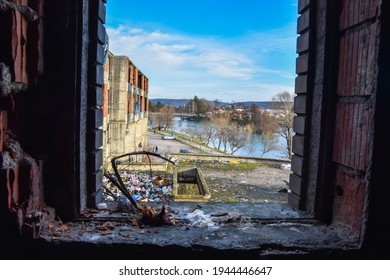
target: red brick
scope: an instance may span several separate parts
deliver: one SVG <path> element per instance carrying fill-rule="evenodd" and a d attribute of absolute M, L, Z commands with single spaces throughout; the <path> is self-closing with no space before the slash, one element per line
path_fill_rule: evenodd
<path fill-rule="evenodd" d="M 365 104 L 358 104 L 351 103 L 349 104 L 338 104 L 336 110 L 337 111 L 336 116 L 337 121 L 336 124 L 336 130 L 334 142 L 333 160 L 351 168 L 363 171 L 366 169 L 367 161 L 369 122 L 368 124 L 369 116 L 371 111 L 364 109 Z"/>
<path fill-rule="evenodd" d="M 377 16 L 378 12 L 379 6 L 380 5 L 382 1 L 376 0 L 370 0 L 370 4 L 369 15 L 370 18 Z"/>
<path fill-rule="evenodd" d="M 7 111 L 0 111 L 0 152 L 3 151 L 4 142 L 5 138 L 5 133 L 4 133 L 8 126 L 8 124 Z"/>
<path fill-rule="evenodd" d="M 374 75 L 375 73 L 374 68 L 377 60 L 376 59 L 376 45 L 378 30 L 377 31 L 378 26 L 377 23 L 372 23 L 374 24 L 371 24 L 368 31 L 369 33 L 367 53 L 367 63 L 365 71 L 366 73 L 365 79 L 364 81 L 366 86 L 365 88 L 364 95 L 370 95 L 372 94 L 374 89 L 375 79 Z"/>
<path fill-rule="evenodd" d="M 343 93 L 344 77 L 344 73 L 345 73 L 344 69 L 344 65 L 345 47 L 346 41 L 344 36 L 343 35 L 340 39 L 339 52 L 338 74 L 337 91 L 338 95 L 341 95 L 342 91 Z"/>
<path fill-rule="evenodd" d="M 342 190 L 342 195 L 337 193 L 336 189 L 334 193 L 333 216 L 333 222 L 338 224 L 342 224 L 346 226 L 351 229 L 358 238 L 360 235 L 362 225 L 363 209 L 365 203 L 367 192 L 366 187 L 364 183 L 364 179 L 362 179 L 348 175 L 341 170 L 336 171 L 336 186 Z"/>
<path fill-rule="evenodd" d="M 358 53 L 359 31 L 357 31 L 353 33 L 352 53 L 351 68 L 351 77 L 349 89 L 350 93 L 350 95 L 354 95 L 356 91 L 357 72 L 358 54 Z"/>
<path fill-rule="evenodd" d="M 346 28 L 348 20 L 349 12 L 348 14 L 349 6 L 349 0 L 342 0 L 341 7 L 341 11 L 339 19 L 339 29 L 342 30 Z"/>

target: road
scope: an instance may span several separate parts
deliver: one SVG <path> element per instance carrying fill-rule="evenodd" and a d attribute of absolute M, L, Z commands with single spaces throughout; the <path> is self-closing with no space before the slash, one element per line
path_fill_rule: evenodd
<path fill-rule="evenodd" d="M 186 148 L 192 153 L 200 153 L 205 152 L 208 154 L 220 155 L 224 155 L 224 153 L 215 150 L 209 147 L 203 146 L 185 139 L 181 138 L 180 141 L 174 140 L 166 140 L 162 139 L 162 135 L 157 132 L 156 133 L 149 131 L 148 134 L 148 141 L 149 151 L 153 151 L 153 147 L 158 146 L 158 153 L 164 156 L 166 152 L 171 153 L 179 153 L 180 149 Z"/>
<path fill-rule="evenodd" d="M 194 148 L 189 145 L 184 144 L 176 140 L 164 140 L 162 139 L 162 135 L 158 133 L 154 133 L 149 131 L 148 134 L 148 145 L 149 151 L 153 151 L 153 147 L 158 147 L 158 151 L 157 152 L 163 156 L 166 156 L 166 153 L 179 153 L 180 149 L 186 148 L 187 149 L 192 153 L 196 153 L 198 150 Z"/>

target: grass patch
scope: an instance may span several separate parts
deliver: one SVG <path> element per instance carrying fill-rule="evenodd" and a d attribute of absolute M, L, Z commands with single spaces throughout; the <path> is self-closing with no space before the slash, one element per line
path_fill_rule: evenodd
<path fill-rule="evenodd" d="M 201 165 L 201 167 L 203 167 L 218 170 L 236 170 L 240 171 L 251 170 L 255 169 L 260 166 L 265 166 L 265 164 L 253 163 L 244 163 L 240 162 L 232 164 L 228 163 L 219 163 L 203 162 Z"/>
<path fill-rule="evenodd" d="M 228 203 L 236 203 L 237 201 L 237 199 L 232 197 L 228 197 L 224 199 L 223 202 Z"/>

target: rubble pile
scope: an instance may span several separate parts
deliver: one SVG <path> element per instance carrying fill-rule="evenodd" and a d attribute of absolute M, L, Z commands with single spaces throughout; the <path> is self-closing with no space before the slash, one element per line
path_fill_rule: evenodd
<path fill-rule="evenodd" d="M 132 194 L 133 199 L 138 202 L 153 202 L 162 203 L 171 201 L 173 197 L 172 195 L 173 189 L 172 184 L 173 180 L 171 175 L 167 178 L 162 176 L 151 176 L 145 173 L 139 173 L 135 174 L 122 171 L 120 175 L 123 182 L 128 191 Z M 117 187 L 113 183 L 109 182 L 107 178 L 104 178 L 103 182 L 106 187 L 112 194 L 109 194 L 109 192 L 104 192 L 104 199 L 109 200 L 113 200 L 119 198 L 123 195 Z M 114 194 L 115 198 L 111 196 Z"/>

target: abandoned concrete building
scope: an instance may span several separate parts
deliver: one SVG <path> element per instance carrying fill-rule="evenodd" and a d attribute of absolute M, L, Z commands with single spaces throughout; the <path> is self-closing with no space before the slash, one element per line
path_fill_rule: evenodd
<path fill-rule="evenodd" d="M 122 258 L 208 259 L 291 258 L 390 258 L 390 225 L 389 210 L 390 188 L 387 162 L 390 158 L 388 143 L 390 62 L 389 57 L 389 36 L 390 2 L 379 0 L 298 0 L 296 80 L 295 112 L 292 169 L 290 181 L 289 209 L 304 212 L 307 218 L 278 221 L 274 219 L 262 220 L 253 228 L 254 233 L 247 242 L 217 237 L 202 229 L 187 230 L 159 228 L 160 234 L 153 234 L 153 242 L 144 234 L 130 242 L 119 239 L 97 242 L 90 240 L 48 240 L 39 238 L 40 227 L 48 220 L 57 217 L 64 222 L 75 221 L 86 208 L 94 208 L 101 198 L 96 191 L 101 187 L 103 157 L 102 146 L 104 63 L 106 0 L 70 0 L 66 1 L 22 0 L 0 0 L 0 163 L 1 167 L 0 182 L 0 256 L 7 259 Z M 141 103 L 139 113 L 147 111 L 147 82 L 134 71 L 132 75 L 124 74 L 123 103 L 130 105 L 120 113 L 110 112 L 110 120 L 116 119 L 131 123 L 135 117 L 131 96 Z M 251 205 L 252 212 L 279 211 L 277 205 Z M 113 64 L 124 64 L 123 69 L 132 70 L 130 61 L 120 56 Z M 146 94 L 130 95 L 136 91 L 128 86 L 129 76 L 131 85 L 143 90 Z M 335 238 L 327 239 L 326 234 L 333 234 Z M 188 241 L 179 236 L 183 231 Z"/>
<path fill-rule="evenodd" d="M 110 158 L 126 153 L 140 151 L 147 147 L 148 100 L 148 94 L 149 80 L 132 62 L 127 56 L 118 56 L 108 53 L 104 66 L 103 103 L 103 162 L 104 166 L 110 165 Z"/>

